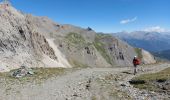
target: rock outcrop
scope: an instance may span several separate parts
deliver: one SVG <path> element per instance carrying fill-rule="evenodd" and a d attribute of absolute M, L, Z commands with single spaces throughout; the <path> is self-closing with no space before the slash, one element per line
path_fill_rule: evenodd
<path fill-rule="evenodd" d="M 142 57 L 143 55 L 142 59 L 144 64 L 151 64 L 156 63 L 156 61 L 153 55 L 151 54 L 147 51 L 142 49 Z"/>
<path fill-rule="evenodd" d="M 55 52 L 52 47 L 51 48 L 48 42 L 47 43 L 47 38 L 33 27 L 29 22 L 27 19 L 26 15 L 23 14 L 18 11 L 12 7 L 10 6 L 5 7 L 1 6 L 0 13 L 0 63 L 1 61 L 0 67 L 0 71 L 9 71 L 9 70 L 18 68 L 23 64 L 29 67 L 56 67 L 54 66 L 63 67 L 71 67 L 63 64 L 59 62 L 59 60 L 55 54 Z"/>

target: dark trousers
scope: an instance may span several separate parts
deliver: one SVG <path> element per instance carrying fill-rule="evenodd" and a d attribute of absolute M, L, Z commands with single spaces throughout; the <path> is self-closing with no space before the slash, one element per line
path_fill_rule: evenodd
<path fill-rule="evenodd" d="M 137 72 L 137 65 L 134 64 L 134 76 Z"/>

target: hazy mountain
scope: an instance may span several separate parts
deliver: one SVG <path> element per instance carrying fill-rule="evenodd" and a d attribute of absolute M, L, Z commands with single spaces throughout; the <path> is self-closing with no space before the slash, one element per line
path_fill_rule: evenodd
<path fill-rule="evenodd" d="M 154 52 L 153 54 L 158 57 L 165 59 L 170 60 L 170 50 L 164 50 L 166 51 Z"/>
<path fill-rule="evenodd" d="M 118 37 L 124 41 L 128 42 L 131 45 L 137 47 L 142 48 L 149 51 L 154 52 L 166 50 L 170 49 L 170 32 L 168 33 L 169 32 L 164 33 L 166 32 L 162 33 L 164 32 L 160 33 L 162 32 L 152 32 L 140 31 L 137 31 L 129 33 L 125 32 L 121 32 L 113 34 L 113 36 L 117 36 Z"/>

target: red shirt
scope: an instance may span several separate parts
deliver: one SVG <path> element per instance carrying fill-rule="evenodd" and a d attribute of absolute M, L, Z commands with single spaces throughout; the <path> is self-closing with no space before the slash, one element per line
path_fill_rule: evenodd
<path fill-rule="evenodd" d="M 136 60 L 134 57 L 133 62 L 134 65 L 139 65 L 140 64 L 140 60 L 136 58 Z"/>

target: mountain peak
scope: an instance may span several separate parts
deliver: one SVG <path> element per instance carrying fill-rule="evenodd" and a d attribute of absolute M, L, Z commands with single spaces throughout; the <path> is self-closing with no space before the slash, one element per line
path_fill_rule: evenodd
<path fill-rule="evenodd" d="M 24 17 L 22 13 L 21 15 L 21 12 L 14 8 L 13 6 L 5 4 L 0 4 L 0 15 L 6 17 L 4 16 L 8 16 L 11 17 L 9 16 L 14 17 L 14 16 L 17 17 L 23 18 Z"/>

